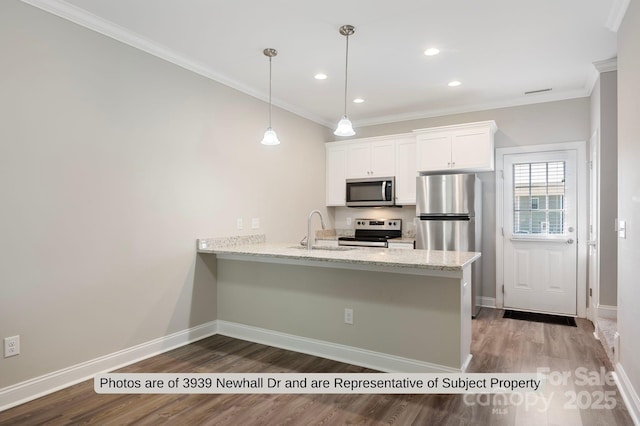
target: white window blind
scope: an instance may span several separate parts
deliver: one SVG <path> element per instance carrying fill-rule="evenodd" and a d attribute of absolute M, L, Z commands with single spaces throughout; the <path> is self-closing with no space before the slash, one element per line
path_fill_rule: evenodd
<path fill-rule="evenodd" d="M 513 233 L 521 235 L 525 234 L 544 235 L 561 235 L 565 233 L 565 191 L 566 165 L 564 161 L 520 163 L 513 165 Z"/>

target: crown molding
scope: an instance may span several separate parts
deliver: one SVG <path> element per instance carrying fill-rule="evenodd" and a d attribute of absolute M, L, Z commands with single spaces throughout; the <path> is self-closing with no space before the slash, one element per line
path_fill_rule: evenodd
<path fill-rule="evenodd" d="M 593 64 L 596 70 L 600 73 L 614 71 L 618 70 L 617 69 L 617 57 L 615 57 L 607 60 L 597 61 L 593 63 Z"/>
<path fill-rule="evenodd" d="M 434 110 L 419 111 L 410 113 L 381 116 L 369 119 L 357 120 L 353 121 L 354 127 L 362 127 L 376 125 L 387 124 L 397 122 L 423 119 L 458 114 L 521 106 L 580 98 L 589 97 L 591 90 L 586 87 L 578 90 L 551 93 L 547 93 L 515 98 L 498 102 L 468 105 L 464 107 L 457 107 Z"/>
<path fill-rule="evenodd" d="M 614 0 L 606 24 L 605 23 L 606 28 L 613 32 L 617 33 L 624 17 L 631 0 Z"/>
<path fill-rule="evenodd" d="M 20 0 L 23 2 L 81 26 L 123 43 L 157 57 L 246 94 L 265 102 L 269 101 L 268 94 L 214 71 L 205 65 L 164 46 L 147 39 L 143 36 L 107 20 L 101 18 L 63 0 Z M 272 98 L 272 104 L 275 106 L 330 128 L 334 124 L 310 112 L 276 98 Z"/>
<path fill-rule="evenodd" d="M 590 96 L 597 82 L 600 77 L 600 74 L 606 72 L 617 71 L 617 57 L 605 60 L 593 62 L 593 67 L 590 73 L 586 84 L 586 88 Z"/>
<path fill-rule="evenodd" d="M 147 53 L 265 102 L 268 102 L 268 94 L 216 72 L 205 65 L 116 24 L 88 12 L 63 0 L 20 0 L 23 2 Z M 595 71 L 590 75 L 584 89 L 579 90 L 532 95 L 497 102 L 415 112 L 374 117 L 361 120 L 352 120 L 355 127 L 367 126 L 465 113 L 571 99 L 589 96 L 600 73 Z M 271 102 L 275 106 L 328 128 L 333 128 L 336 123 L 319 116 L 299 107 L 274 97 Z M 608 21 L 617 22 L 616 32 L 621 22 L 630 0 L 616 0 Z"/>

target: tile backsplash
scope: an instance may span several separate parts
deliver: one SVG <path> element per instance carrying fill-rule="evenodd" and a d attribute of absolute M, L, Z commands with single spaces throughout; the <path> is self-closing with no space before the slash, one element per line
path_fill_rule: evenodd
<path fill-rule="evenodd" d="M 415 231 L 416 227 L 414 221 L 416 214 L 416 210 L 415 206 L 404 206 L 402 207 L 387 207 L 365 208 L 331 207 L 327 209 L 333 209 L 333 217 L 334 225 L 339 235 L 347 235 L 353 232 L 355 220 L 359 218 L 372 219 L 402 219 L 402 231 L 403 237 L 410 238 L 415 237 Z"/>

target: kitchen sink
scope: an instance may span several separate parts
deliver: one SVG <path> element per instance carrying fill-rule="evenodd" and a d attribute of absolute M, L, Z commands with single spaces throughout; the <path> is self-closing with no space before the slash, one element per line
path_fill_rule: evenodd
<path fill-rule="evenodd" d="M 336 246 L 312 246 L 312 250 L 316 250 L 337 251 L 347 251 L 356 249 L 356 247 Z M 289 247 L 291 248 L 302 249 L 307 250 L 307 246 L 298 245 L 296 246 Z"/>

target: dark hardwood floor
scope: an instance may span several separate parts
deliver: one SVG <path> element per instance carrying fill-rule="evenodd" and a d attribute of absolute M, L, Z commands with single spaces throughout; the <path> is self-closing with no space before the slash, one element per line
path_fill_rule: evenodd
<path fill-rule="evenodd" d="M 93 381 L 87 381 L 0 413 L 0 425 L 79 425 L 88 424 L 111 425 L 285 425 L 353 425 L 546 425 L 633 425 L 616 387 L 595 378 L 585 385 L 583 373 L 600 374 L 601 366 L 610 371 L 611 367 L 603 348 L 593 337 L 593 327 L 589 321 L 578 319 L 578 328 L 507 319 L 503 319 L 501 310 L 483 308 L 473 323 L 472 361 L 468 372 L 536 372 L 537 368 L 546 367 L 556 374 L 567 372 L 572 376 L 565 383 L 547 384 L 543 398 L 525 400 L 525 396 L 518 394 L 496 395 L 164 395 L 107 395 L 93 393 Z M 129 366 L 118 371 L 151 373 L 272 372 L 331 373 L 368 372 L 372 370 L 218 335 Z M 600 398 L 606 390 L 615 400 L 615 409 L 604 408 L 606 400 Z"/>

